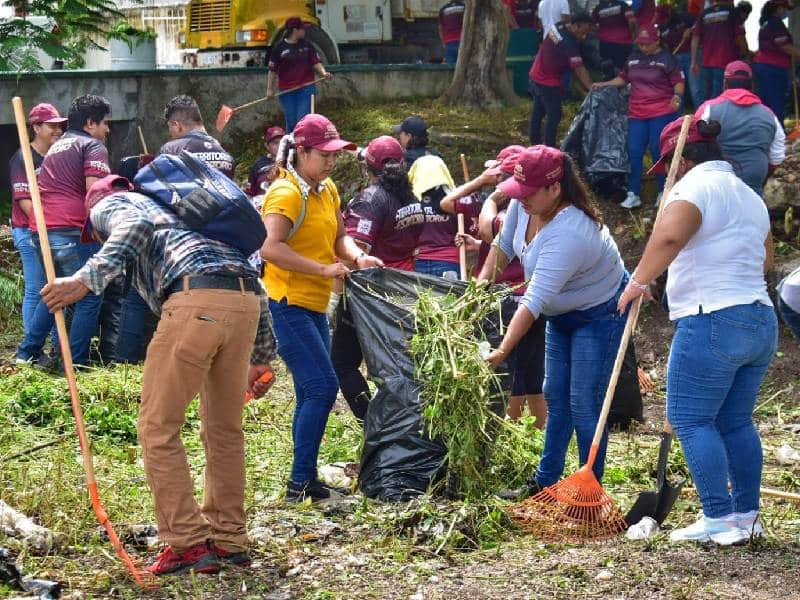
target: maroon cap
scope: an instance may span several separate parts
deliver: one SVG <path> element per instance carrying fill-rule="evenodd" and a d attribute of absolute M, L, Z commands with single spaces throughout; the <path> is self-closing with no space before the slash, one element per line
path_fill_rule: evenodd
<path fill-rule="evenodd" d="M 92 241 L 92 227 L 90 217 L 90 211 L 95 206 L 103 199 L 108 196 L 119 191 L 133 191 L 133 186 L 128 179 L 119 175 L 112 174 L 104 177 L 93 183 L 86 194 L 85 201 L 86 221 L 81 233 L 81 243 L 88 243 Z"/>
<path fill-rule="evenodd" d="M 661 133 L 659 146 L 661 158 L 648 170 L 648 174 L 655 174 L 662 175 L 666 173 L 666 163 L 676 148 L 683 121 L 683 117 L 679 117 L 665 126 Z M 702 135 L 698 129 L 697 124 L 700 119 L 693 115 L 685 143 L 688 144 L 704 141 L 712 141 L 716 138 Z"/>
<path fill-rule="evenodd" d="M 287 19 L 285 23 L 285 30 L 304 28 L 302 29 L 308 29 L 312 24 L 303 21 L 300 17 L 295 16 Z"/>
<path fill-rule="evenodd" d="M 650 44 L 655 43 L 659 41 L 659 35 L 657 30 L 655 26 L 650 26 L 648 27 L 644 27 L 641 29 L 639 31 L 636 38 L 635 43 L 640 44 Z"/>
<path fill-rule="evenodd" d="M 404 154 L 403 148 L 397 140 L 391 136 L 380 136 L 369 143 L 363 153 L 365 161 L 370 168 L 376 171 L 380 171 L 384 168 L 386 161 L 393 160 L 399 163 L 403 160 Z"/>
<path fill-rule="evenodd" d="M 51 123 L 64 123 L 69 119 L 61 117 L 58 111 L 53 105 L 46 103 L 40 103 L 33 107 L 29 113 L 28 117 L 28 121 L 30 124 Z"/>
<path fill-rule="evenodd" d="M 521 199 L 528 197 L 540 189 L 561 180 L 564 172 L 564 154 L 558 149 L 542 145 L 538 145 L 527 149 L 518 155 L 512 177 L 498 185 L 498 189 L 503 193 L 512 198 Z"/>
<path fill-rule="evenodd" d="M 332 122 L 321 114 L 312 113 L 305 116 L 296 124 L 293 133 L 295 143 L 300 146 L 315 148 L 322 151 L 357 150 L 357 145 L 348 141 L 342 140 Z"/>
<path fill-rule="evenodd" d="M 264 136 L 265 141 L 270 142 L 274 139 L 278 137 L 282 137 L 286 134 L 284 129 L 278 126 L 270 126 L 266 128 L 265 127 Z"/>
<path fill-rule="evenodd" d="M 519 145 L 510 145 L 501 149 L 495 159 L 487 160 L 484 164 L 484 168 L 492 168 L 497 167 L 508 157 L 512 155 L 518 154 L 524 151 L 526 147 Z"/>
<path fill-rule="evenodd" d="M 724 79 L 752 79 L 753 75 L 751 67 L 745 62 L 740 60 L 736 60 L 727 64 L 724 71 Z"/>
<path fill-rule="evenodd" d="M 491 168 L 487 172 L 491 175 L 496 176 L 503 174 L 513 175 L 517 164 L 518 164 L 521 152 L 517 152 L 506 156 L 502 161 L 502 162 Z M 523 153 L 525 150 L 523 147 Z"/>

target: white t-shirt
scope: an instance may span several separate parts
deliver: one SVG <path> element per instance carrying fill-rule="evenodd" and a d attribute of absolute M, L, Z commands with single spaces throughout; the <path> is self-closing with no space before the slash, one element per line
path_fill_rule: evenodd
<path fill-rule="evenodd" d="M 699 314 L 701 307 L 704 314 L 737 305 L 750 304 L 757 301 L 771 306 L 763 270 L 766 253 L 764 244 L 771 227 L 767 209 L 760 197 L 735 175 L 732 166 L 724 161 L 709 161 L 694 167 L 673 188 L 667 198 L 665 207 L 677 200 L 689 201 L 698 208 L 702 216 L 702 225 L 669 266 L 667 288 L 671 320 Z"/>
<path fill-rule="evenodd" d="M 538 10 L 539 19 L 541 20 L 543 32 L 546 35 L 553 26 L 558 22 L 562 20 L 562 15 L 570 15 L 570 9 L 568 0 L 542 0 L 539 5 Z"/>
<path fill-rule="evenodd" d="M 780 297 L 793 311 L 800 312 L 800 268 L 797 268 L 791 273 L 779 284 L 778 289 Z"/>

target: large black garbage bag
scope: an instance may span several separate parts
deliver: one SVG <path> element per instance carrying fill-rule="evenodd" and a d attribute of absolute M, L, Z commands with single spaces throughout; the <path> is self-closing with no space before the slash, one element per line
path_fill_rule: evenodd
<path fill-rule="evenodd" d="M 638 376 L 638 367 L 635 350 L 634 340 L 631 338 L 626 352 L 608 418 L 608 427 L 617 428 L 624 431 L 630 428 L 632 421 L 643 422 L 643 404 Z"/>
<path fill-rule="evenodd" d="M 354 325 L 371 378 L 378 384 L 378 389 L 370 403 L 364 424 L 364 442 L 359 475 L 361 490 L 369 497 L 392 501 L 399 501 L 423 494 L 434 479 L 440 477 L 446 450 L 440 443 L 423 435 L 420 413 L 423 400 L 419 396 L 419 385 L 415 377 L 414 361 L 409 351 L 409 343 L 414 334 L 414 317 L 410 311 L 421 288 L 443 294 L 464 292 L 467 284 L 436 277 L 384 268 L 355 271 L 347 281 L 345 306 Z M 494 315 L 481 325 L 487 339 L 495 348 L 501 340 L 499 320 L 509 322 L 517 305 L 510 297 L 502 303 L 502 316 Z"/>

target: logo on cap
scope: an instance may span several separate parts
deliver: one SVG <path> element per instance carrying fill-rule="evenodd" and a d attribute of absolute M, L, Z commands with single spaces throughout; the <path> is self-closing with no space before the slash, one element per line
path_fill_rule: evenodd
<path fill-rule="evenodd" d="M 514 177 L 523 183 L 526 182 L 526 178 L 522 164 L 518 163 L 514 169 Z"/>

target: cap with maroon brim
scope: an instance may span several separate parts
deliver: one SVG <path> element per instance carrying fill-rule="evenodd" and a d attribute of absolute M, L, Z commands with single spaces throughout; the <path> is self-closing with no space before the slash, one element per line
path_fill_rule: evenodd
<path fill-rule="evenodd" d="M 515 154 L 511 154 L 505 157 L 502 162 L 499 163 L 487 170 L 488 175 L 499 176 L 503 174 L 513 175 L 516 166 L 519 160 L 520 152 Z"/>
<path fill-rule="evenodd" d="M 117 192 L 124 191 L 133 191 L 133 186 L 128 179 L 119 175 L 112 174 L 104 177 L 94 182 L 87 192 L 84 205 L 86 214 L 86 220 L 81 232 L 81 243 L 88 243 L 93 241 L 92 233 L 93 229 L 90 217 L 91 209 L 97 205 L 104 198 Z"/>
<path fill-rule="evenodd" d="M 333 152 L 343 150 L 357 150 L 357 144 L 339 138 L 338 132 L 332 122 L 321 114 L 313 113 L 305 116 L 295 126 L 293 133 L 295 144 L 305 147 L 310 147 L 325 152 Z"/>
<path fill-rule="evenodd" d="M 498 185 L 499 191 L 512 198 L 523 199 L 532 195 L 540 189 L 561 180 L 564 172 L 564 153 L 557 149 L 542 145 L 532 147 L 517 155 L 517 162 L 513 172 L 513 176 Z"/>
<path fill-rule="evenodd" d="M 502 163 L 504 159 L 513 154 L 518 154 L 525 150 L 525 147 L 520 145 L 510 145 L 501 149 L 496 158 L 485 161 L 484 166 L 486 168 L 493 168 L 498 166 Z"/>
<path fill-rule="evenodd" d="M 676 147 L 683 121 L 683 117 L 679 117 L 666 125 L 662 131 L 660 137 L 660 158 L 647 172 L 648 174 L 665 175 L 667 170 L 666 165 L 670 158 Z M 703 135 L 699 132 L 697 124 L 700 120 L 693 115 L 685 144 L 689 144 L 704 141 L 711 141 L 714 139 Z"/>
<path fill-rule="evenodd" d="M 51 123 L 64 123 L 68 121 L 67 118 L 60 116 L 59 112 L 53 105 L 46 103 L 41 103 L 34 106 L 29 113 L 28 118 L 28 122 L 32 124 Z"/>

